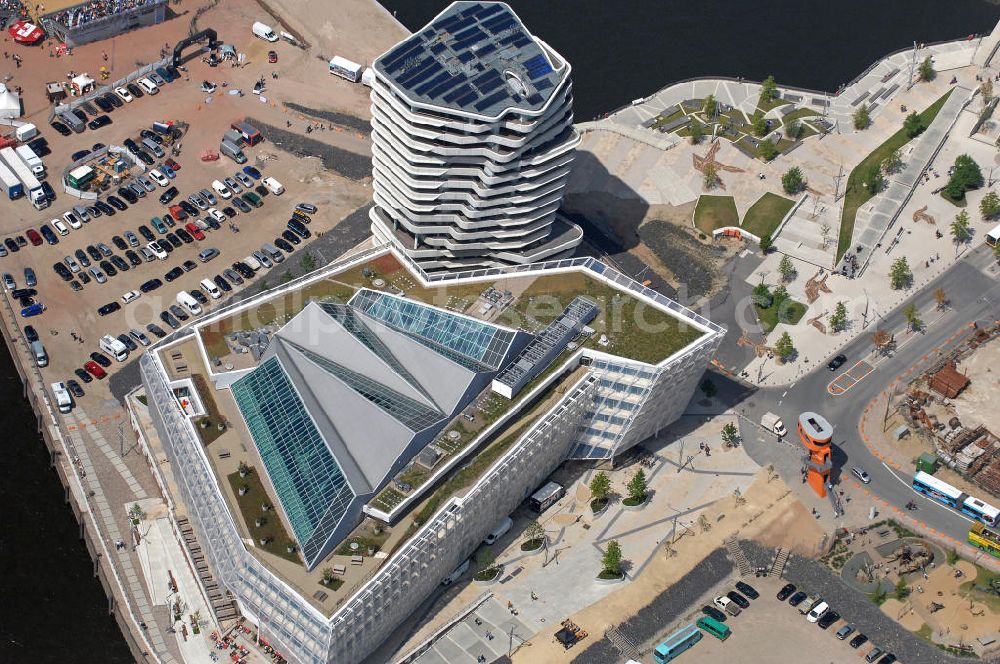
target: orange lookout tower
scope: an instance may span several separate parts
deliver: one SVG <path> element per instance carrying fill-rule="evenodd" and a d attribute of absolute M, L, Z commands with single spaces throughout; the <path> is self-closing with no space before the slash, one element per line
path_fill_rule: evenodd
<path fill-rule="evenodd" d="M 831 443 L 833 428 L 825 418 L 814 412 L 805 412 L 799 415 L 797 429 L 801 442 L 810 453 L 804 458 L 807 470 L 807 479 L 809 484 L 820 497 L 825 497 L 830 473 L 832 468 L 831 455 Z"/>

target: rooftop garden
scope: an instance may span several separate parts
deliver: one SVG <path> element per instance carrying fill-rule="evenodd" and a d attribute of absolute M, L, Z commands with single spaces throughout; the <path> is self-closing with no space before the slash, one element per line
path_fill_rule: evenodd
<path fill-rule="evenodd" d="M 767 191 L 747 211 L 743 219 L 742 228 L 758 237 L 772 234 L 793 205 L 795 201 Z"/>
<path fill-rule="evenodd" d="M 733 196 L 701 195 L 698 200 L 694 213 L 694 225 L 701 232 L 710 237 L 715 230 L 728 226 L 739 226 L 739 217 Z"/>
<path fill-rule="evenodd" d="M 195 427 L 203 445 L 207 446 L 213 442 L 226 431 L 225 419 L 220 411 L 213 395 L 203 375 L 199 374 L 192 374 L 191 379 L 207 414 L 195 420 Z"/>
<path fill-rule="evenodd" d="M 256 546 L 270 553 L 297 564 L 301 564 L 296 548 L 268 496 L 257 472 L 253 467 L 249 467 L 244 477 L 240 471 L 229 474 L 227 478 L 237 502 L 240 514 L 244 522 L 246 529 Z"/>

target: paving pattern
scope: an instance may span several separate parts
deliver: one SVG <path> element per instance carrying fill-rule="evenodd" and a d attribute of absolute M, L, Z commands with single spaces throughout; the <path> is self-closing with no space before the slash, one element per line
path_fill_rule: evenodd
<path fill-rule="evenodd" d="M 839 396 L 844 394 L 876 369 L 866 361 L 859 361 L 850 368 L 842 373 L 829 383 L 827 389 L 828 393 L 834 396 Z"/>

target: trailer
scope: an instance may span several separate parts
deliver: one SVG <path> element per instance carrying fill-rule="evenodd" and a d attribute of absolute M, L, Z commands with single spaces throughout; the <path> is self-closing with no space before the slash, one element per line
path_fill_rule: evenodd
<path fill-rule="evenodd" d="M 356 82 L 361 78 L 363 67 L 359 64 L 346 59 L 340 56 L 334 56 L 329 62 L 329 72 L 352 82 Z"/>
<path fill-rule="evenodd" d="M 22 184 L 8 167 L 0 160 L 0 185 L 10 200 L 16 199 L 23 195 L 23 191 Z"/>
<path fill-rule="evenodd" d="M 49 207 L 49 202 L 42 188 L 41 184 L 28 167 L 11 147 L 5 147 L 0 150 L 0 157 L 6 164 L 21 183 L 25 194 L 35 209 L 41 210 Z"/>
<path fill-rule="evenodd" d="M 25 164 L 30 168 L 32 172 L 37 178 L 42 179 L 45 177 L 46 168 L 41 158 L 37 156 L 30 146 L 26 145 L 16 147 L 15 151 Z"/>

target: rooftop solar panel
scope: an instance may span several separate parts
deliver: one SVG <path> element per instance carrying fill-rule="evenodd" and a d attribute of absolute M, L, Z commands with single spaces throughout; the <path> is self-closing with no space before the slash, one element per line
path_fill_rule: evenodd
<path fill-rule="evenodd" d="M 482 86 L 477 86 L 482 94 L 487 94 L 492 92 L 503 85 L 503 80 L 498 77 L 485 82 Z"/>
<path fill-rule="evenodd" d="M 434 23 L 434 28 L 440 31 L 444 31 L 449 29 L 453 26 L 461 21 L 463 19 L 458 15 L 454 15 L 441 20 L 435 24 Z"/>
<path fill-rule="evenodd" d="M 432 45 L 430 49 L 433 54 L 439 54 L 447 48 L 445 44 L 441 42 Z"/>
<path fill-rule="evenodd" d="M 428 91 L 427 96 L 434 98 L 439 97 L 466 80 L 465 74 L 461 74 L 454 76 L 442 83 L 437 87 Z"/>
<path fill-rule="evenodd" d="M 531 43 L 531 40 L 527 36 L 522 33 L 521 32 L 515 40 L 512 45 L 520 48 L 527 45 Z"/>
<path fill-rule="evenodd" d="M 472 52 L 468 51 L 463 51 L 457 55 L 459 62 L 466 63 L 472 60 L 476 57 Z"/>
<path fill-rule="evenodd" d="M 422 95 L 426 94 L 430 90 L 452 77 L 450 73 L 446 71 L 440 73 L 431 80 L 421 85 L 415 89 L 415 93 Z"/>
<path fill-rule="evenodd" d="M 492 69 L 472 80 L 472 84 L 479 87 L 486 83 L 489 79 L 494 78 L 500 78 L 500 74 L 495 70 Z"/>
<path fill-rule="evenodd" d="M 534 105 L 539 104 L 543 101 L 543 97 L 538 93 L 534 93 L 526 99 L 528 103 Z"/>
<path fill-rule="evenodd" d="M 445 95 L 443 99 L 447 103 L 451 103 L 463 96 L 472 91 L 472 87 L 466 83 Z"/>
<path fill-rule="evenodd" d="M 496 50 L 496 46 L 492 43 L 488 43 L 476 50 L 476 55 L 481 58 L 482 58 Z"/>
<path fill-rule="evenodd" d="M 495 93 L 486 98 L 481 100 L 475 104 L 475 108 L 481 111 L 489 107 L 507 97 L 508 95 L 507 91 L 503 90 Z"/>
<path fill-rule="evenodd" d="M 483 9 L 479 11 L 478 15 L 481 21 L 487 18 L 505 10 L 505 8 L 501 4 L 497 3 L 496 4 L 486 5 Z"/>
<path fill-rule="evenodd" d="M 516 24 L 516 20 L 512 17 L 508 15 L 504 15 L 490 20 L 483 23 L 483 26 L 492 33 L 496 34 Z"/>
<path fill-rule="evenodd" d="M 484 35 L 481 30 L 477 26 L 473 26 L 459 33 L 454 34 L 454 39 L 460 42 L 472 36 L 477 35 Z"/>
<path fill-rule="evenodd" d="M 554 83 L 550 80 L 546 78 L 544 78 L 534 83 L 535 88 L 539 90 L 544 90 L 553 87 Z"/>
<path fill-rule="evenodd" d="M 460 106 L 466 106 L 478 98 L 478 94 L 473 91 L 455 101 Z"/>

